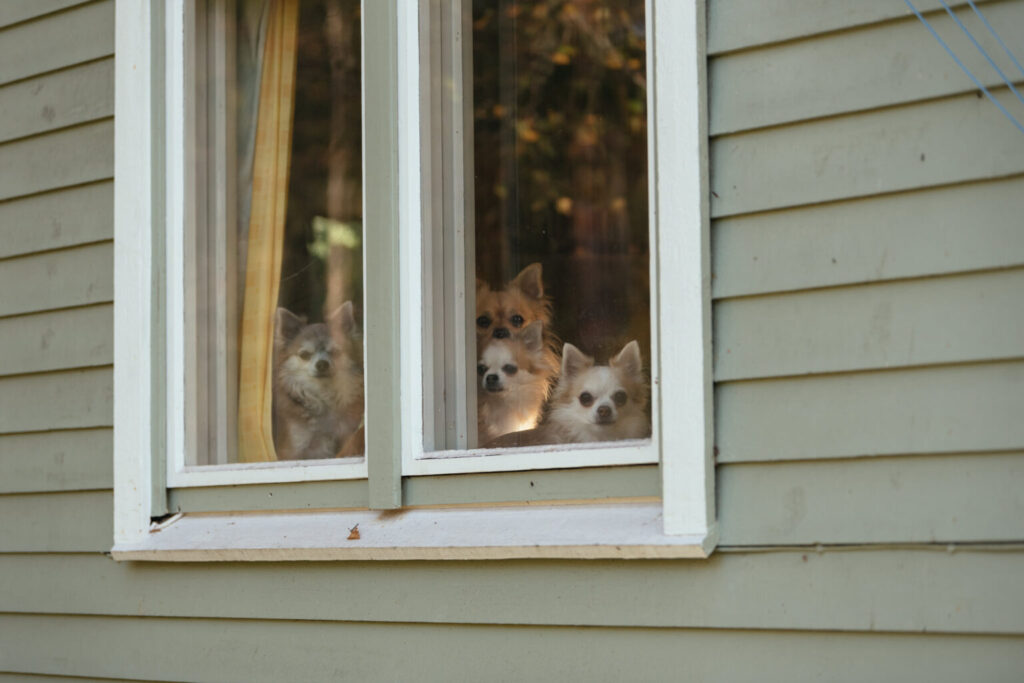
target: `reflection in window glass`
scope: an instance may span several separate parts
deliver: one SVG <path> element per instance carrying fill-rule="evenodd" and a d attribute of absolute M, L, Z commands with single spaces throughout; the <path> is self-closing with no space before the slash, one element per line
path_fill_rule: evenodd
<path fill-rule="evenodd" d="M 196 273 L 194 381 L 190 420 L 195 426 L 195 443 L 189 449 L 189 464 L 218 464 L 359 456 L 363 453 L 362 246 L 360 3 L 356 0 L 221 0 L 197 10 L 196 99 Z"/>
<path fill-rule="evenodd" d="M 648 437 L 650 430 L 649 401 L 650 324 L 644 0 L 479 0 L 473 3 L 473 88 L 475 213 L 477 402 L 478 444 L 484 447 L 601 441 Z"/>

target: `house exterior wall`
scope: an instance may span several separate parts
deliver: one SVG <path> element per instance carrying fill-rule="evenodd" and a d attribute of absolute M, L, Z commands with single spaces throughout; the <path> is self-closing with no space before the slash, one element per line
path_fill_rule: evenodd
<path fill-rule="evenodd" d="M 0 5 L 0 680 L 44 676 L 158 680 L 923 680 L 1019 680 L 1024 667 L 1024 292 L 1024 140 L 991 104 L 974 92 L 941 49 L 897 0 L 708 0 L 717 477 L 720 548 L 709 561 L 592 561 L 193 564 L 115 563 L 104 555 L 112 541 L 113 1 L 8 0 Z M 1024 35 L 1024 2 L 984 2 L 983 9 L 1007 38 Z M 649 468 L 636 468 L 624 486 L 642 490 L 657 483 Z M 955 39 L 949 22 L 931 13 L 947 38 Z M 955 41 L 959 54 L 972 55 L 965 40 Z"/>

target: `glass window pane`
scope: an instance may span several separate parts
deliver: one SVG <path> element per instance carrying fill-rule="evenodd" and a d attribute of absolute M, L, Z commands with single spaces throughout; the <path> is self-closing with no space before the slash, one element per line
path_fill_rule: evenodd
<path fill-rule="evenodd" d="M 643 0 L 505 0 L 473 2 L 473 87 L 476 271 L 483 284 L 477 286 L 478 443 L 527 441 L 560 442 L 604 441 L 649 435 L 647 370 L 650 353 L 650 307 L 647 198 L 647 105 Z M 539 421 L 540 429 L 500 440 L 503 434 L 534 426 Z"/>
<path fill-rule="evenodd" d="M 475 387 L 479 445 L 484 447 L 621 440 L 649 437 L 650 285 L 647 156 L 647 110 L 644 0 L 478 0 L 472 3 L 472 89 L 477 379 Z"/>
<path fill-rule="evenodd" d="M 363 411 L 362 262 L 361 55 L 359 0 L 210 0 L 196 10 L 195 96 L 194 273 L 192 308 L 195 344 L 190 371 L 188 464 L 199 465 L 361 456 Z"/>

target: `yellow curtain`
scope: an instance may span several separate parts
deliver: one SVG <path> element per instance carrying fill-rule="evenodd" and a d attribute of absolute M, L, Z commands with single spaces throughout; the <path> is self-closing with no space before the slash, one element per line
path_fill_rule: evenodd
<path fill-rule="evenodd" d="M 238 443 L 240 462 L 259 462 L 276 460 L 272 436 L 272 371 L 274 314 L 277 306 L 285 226 L 294 104 L 299 0 L 271 0 L 267 23 L 254 152 L 252 192 L 240 342 Z"/>

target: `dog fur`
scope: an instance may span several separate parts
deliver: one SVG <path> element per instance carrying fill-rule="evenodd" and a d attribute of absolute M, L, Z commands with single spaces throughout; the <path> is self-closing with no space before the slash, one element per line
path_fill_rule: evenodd
<path fill-rule="evenodd" d="M 306 324 L 306 320 L 283 308 L 278 308 L 275 320 L 273 390 L 273 425 L 275 448 L 279 460 L 330 458 L 354 453 L 344 453 L 343 448 L 354 451 L 353 437 L 361 431 L 364 408 L 362 352 L 362 339 L 353 315 L 353 306 L 350 301 L 344 303 L 323 323 Z"/>
<path fill-rule="evenodd" d="M 565 344 L 563 349 L 561 373 L 554 391 L 546 423 L 542 427 L 542 441 L 557 443 L 573 443 L 645 438 L 650 435 L 650 421 L 646 412 L 649 390 L 643 371 L 639 345 L 636 341 L 631 341 L 605 365 L 596 365 L 593 359 L 571 344 Z"/>
<path fill-rule="evenodd" d="M 550 328 L 552 307 L 549 299 L 545 295 L 542 277 L 542 267 L 540 263 L 531 263 L 501 290 L 492 290 L 487 283 L 478 278 L 476 288 L 476 320 L 477 354 L 479 359 L 489 342 L 508 338 L 537 320 L 544 324 L 545 341 L 553 345 L 554 337 Z"/>
<path fill-rule="evenodd" d="M 534 428 L 537 424 L 550 391 L 551 381 L 558 369 L 558 358 L 550 347 L 545 343 L 543 322 L 536 320 L 509 338 L 493 339 L 486 345 L 478 363 L 479 384 L 477 390 L 478 439 L 482 443 L 486 443 L 504 434 Z"/>

